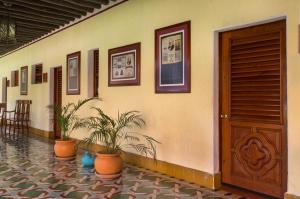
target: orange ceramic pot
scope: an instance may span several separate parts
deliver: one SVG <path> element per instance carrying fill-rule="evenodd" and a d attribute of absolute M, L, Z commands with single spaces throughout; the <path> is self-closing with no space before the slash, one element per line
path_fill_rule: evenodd
<path fill-rule="evenodd" d="M 74 157 L 76 154 L 76 144 L 75 140 L 55 140 L 54 151 L 56 156 L 60 158 L 67 158 Z"/>
<path fill-rule="evenodd" d="M 95 169 L 98 176 L 104 179 L 113 179 L 119 177 L 121 174 L 123 162 L 122 157 L 121 159 L 120 154 L 105 154 L 97 153 L 96 159 L 95 162 Z"/>

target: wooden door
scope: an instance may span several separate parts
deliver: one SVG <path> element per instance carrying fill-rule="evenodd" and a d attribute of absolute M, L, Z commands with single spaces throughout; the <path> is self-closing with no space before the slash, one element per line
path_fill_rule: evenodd
<path fill-rule="evenodd" d="M 62 67 L 58 67 L 54 69 L 54 97 L 53 101 L 55 105 L 61 106 L 62 104 Z M 53 124 L 54 134 L 55 138 L 58 139 L 61 137 L 61 132 L 59 126 L 58 126 L 55 121 Z M 56 119 L 54 116 L 54 120 Z"/>
<path fill-rule="evenodd" d="M 222 172 L 222 182 L 254 191 L 277 197 L 282 197 L 286 190 L 287 172 L 287 146 L 286 123 L 286 32 L 285 20 L 275 22 L 221 33 L 220 38 L 220 99 L 221 151 L 222 160 L 221 164 Z"/>
<path fill-rule="evenodd" d="M 7 102 L 7 77 L 3 77 L 2 80 L 2 102 L 5 103 Z"/>

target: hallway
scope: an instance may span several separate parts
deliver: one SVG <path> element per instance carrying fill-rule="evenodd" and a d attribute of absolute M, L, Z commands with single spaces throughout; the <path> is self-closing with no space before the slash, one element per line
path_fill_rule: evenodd
<path fill-rule="evenodd" d="M 197 186 L 146 170 L 131 166 L 126 165 L 126 169 L 124 169 L 122 177 L 113 181 L 102 181 L 94 175 L 93 169 L 86 169 L 81 167 L 81 155 L 77 156 L 76 160 L 72 161 L 60 161 L 55 159 L 53 152 L 53 146 L 52 142 L 36 137 L 24 137 L 15 138 L 12 137 L 0 140 L 0 198 L 158 198 L 166 199 L 171 198 L 201 198 L 205 199 L 212 198 L 243 198 L 224 191 L 212 191 L 205 188 Z"/>

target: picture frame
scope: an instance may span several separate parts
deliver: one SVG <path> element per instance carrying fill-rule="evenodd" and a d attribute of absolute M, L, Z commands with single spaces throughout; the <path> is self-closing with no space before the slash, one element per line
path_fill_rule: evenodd
<path fill-rule="evenodd" d="M 184 22 L 173 25 L 155 30 L 155 93 L 191 93 L 191 44 L 191 22 L 189 21 Z"/>
<path fill-rule="evenodd" d="M 80 95 L 80 77 L 81 59 L 81 52 L 79 51 L 67 55 L 67 80 L 66 78 L 67 84 L 67 95 Z"/>
<path fill-rule="evenodd" d="M 141 43 L 139 42 L 140 43 L 136 43 L 116 48 L 110 49 L 109 48 L 108 55 L 108 86 L 133 86 L 140 85 L 140 65 L 141 53 L 140 55 L 141 47 Z"/>
<path fill-rule="evenodd" d="M 20 73 L 20 95 L 27 95 L 28 93 L 28 66 L 23 66 L 22 68 L 21 66 Z"/>

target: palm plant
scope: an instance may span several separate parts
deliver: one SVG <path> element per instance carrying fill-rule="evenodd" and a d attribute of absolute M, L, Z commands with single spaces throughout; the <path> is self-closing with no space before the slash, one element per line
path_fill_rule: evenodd
<path fill-rule="evenodd" d="M 113 118 L 107 115 L 99 108 L 91 108 L 97 111 L 97 116 L 87 118 L 85 122 L 87 127 L 92 130 L 90 136 L 84 139 L 83 142 L 89 146 L 90 144 L 95 143 L 99 141 L 103 143 L 106 149 L 100 153 L 114 154 L 122 152 L 124 148 L 129 147 L 133 148 L 140 153 L 146 156 L 150 155 L 152 157 L 156 160 L 156 146 L 159 142 L 153 138 L 146 135 L 144 135 L 132 130 L 137 128 L 141 128 L 146 124 L 142 117 L 139 111 L 131 111 L 122 113 L 118 113 L 117 119 L 113 119 Z M 147 143 L 145 144 L 141 143 L 142 139 Z"/>
<path fill-rule="evenodd" d="M 80 100 L 76 103 L 67 103 L 66 105 L 62 106 L 56 105 L 58 104 L 50 105 L 47 107 L 53 111 L 54 116 L 53 121 L 54 123 L 55 121 L 61 130 L 61 139 L 65 141 L 65 140 L 69 140 L 70 138 L 71 133 L 75 130 L 81 128 L 85 126 L 85 123 L 76 113 L 83 105 L 92 100 L 99 99 L 97 98 L 87 98 L 89 99 Z"/>

